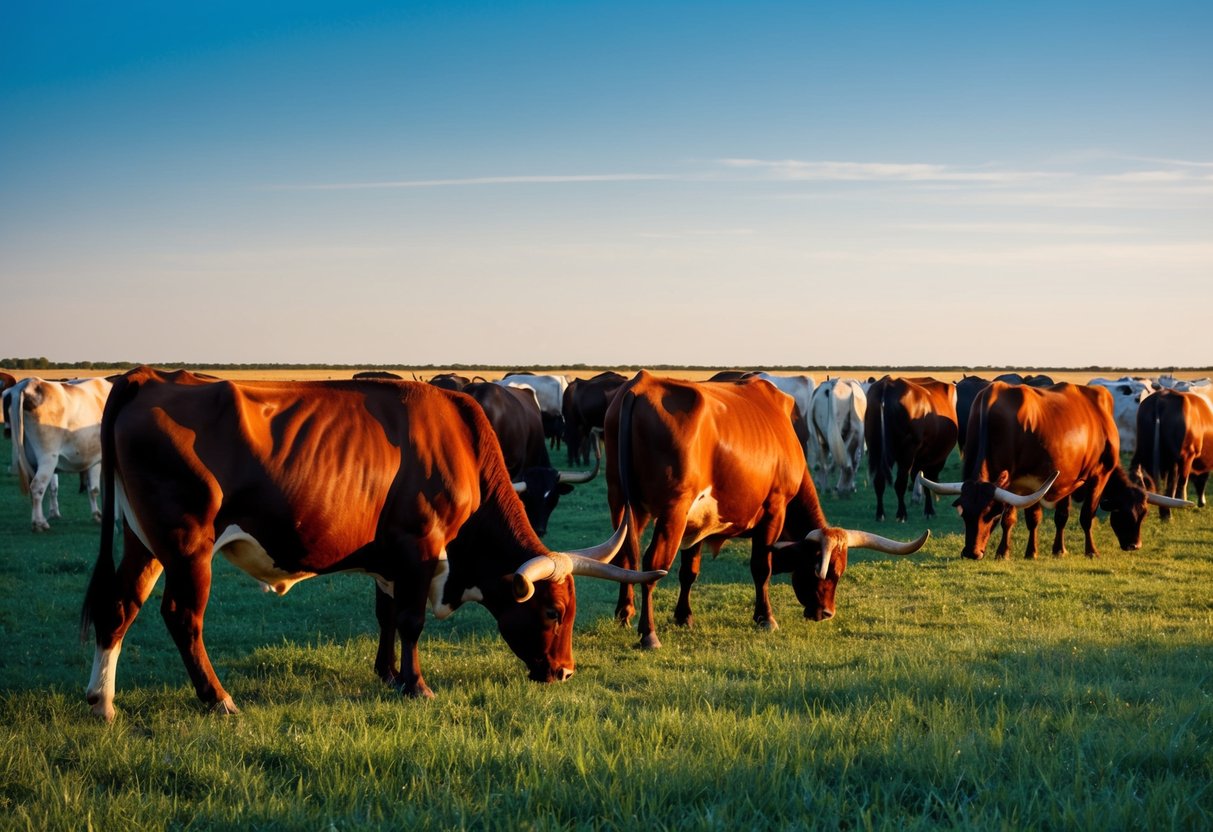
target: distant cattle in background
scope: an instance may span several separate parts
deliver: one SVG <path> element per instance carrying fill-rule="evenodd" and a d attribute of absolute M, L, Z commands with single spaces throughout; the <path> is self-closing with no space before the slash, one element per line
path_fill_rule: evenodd
<path fill-rule="evenodd" d="M 101 457 L 100 428 L 102 412 L 112 385 L 108 379 L 98 378 L 69 382 L 55 382 L 29 377 L 7 391 L 8 416 L 11 424 L 13 469 L 19 476 L 22 490 L 30 495 L 32 506 L 32 527 L 35 532 L 51 528 L 43 509 L 44 497 L 50 492 L 50 518 L 59 518 L 57 471 L 87 472 L 89 477 L 88 495 L 93 518 L 99 520 L 100 467 Z"/>
<path fill-rule="evenodd" d="M 827 474 L 837 469 L 836 493 L 840 496 L 856 492 L 856 473 L 859 469 L 864 451 L 864 419 L 867 407 L 867 399 L 860 382 L 850 379 L 826 379 L 813 392 L 810 424 L 815 461 Z"/>
<path fill-rule="evenodd" d="M 1106 389 L 1112 394 L 1114 417 L 1120 438 L 1120 453 L 1134 453 L 1137 443 L 1137 415 L 1140 405 L 1153 391 L 1153 384 L 1150 379 L 1124 376 L 1119 379 L 1094 378 L 1087 382 L 1088 386 L 1098 386 Z"/>
<path fill-rule="evenodd" d="M 427 382 L 437 388 L 460 392 L 472 381 L 468 377 L 453 373 L 441 373 L 431 377 Z"/>
<path fill-rule="evenodd" d="M 905 494 L 908 483 L 914 482 L 919 471 L 931 479 L 937 479 L 956 442 L 957 427 L 956 408 L 956 390 L 952 384 L 929 378 L 893 378 L 887 375 L 871 385 L 867 393 L 867 408 L 864 423 L 870 473 L 877 500 L 876 520 L 885 520 L 884 495 L 886 483 L 892 481 L 898 504 L 896 520 L 907 521 Z M 924 499 L 924 516 L 935 516 L 933 496 L 927 494 Z M 894 481 L 894 465 L 898 469 Z"/>
<path fill-rule="evenodd" d="M 532 389 L 508 387 L 484 382 L 473 382 L 462 391 L 475 399 L 484 411 L 496 435 L 515 490 L 520 496 L 528 518 L 537 534 L 545 535 L 550 517 L 561 496 L 571 492 L 574 485 L 588 482 L 598 474 L 598 466 L 588 472 L 573 472 L 559 471 L 552 466 L 542 429 L 542 424 Z"/>
<path fill-rule="evenodd" d="M 17 383 L 17 379 L 9 373 L 0 371 L 0 396 L 5 396 L 8 390 Z M 7 422 L 7 398 L 3 398 L 4 404 L 0 411 L 0 422 L 5 423 L 4 434 L 6 437 L 12 434 Z"/>
<path fill-rule="evenodd" d="M 353 374 L 352 379 L 368 379 L 372 380 L 376 379 L 385 380 L 403 380 L 403 376 L 387 371 L 361 371 Z"/>
<path fill-rule="evenodd" d="M 588 379 L 576 379 L 570 382 L 564 394 L 562 408 L 565 430 L 565 442 L 570 464 L 588 464 L 591 449 L 598 441 L 597 435 L 603 428 L 607 408 L 618 389 L 626 382 L 626 378 L 618 373 L 607 371 Z"/>
<path fill-rule="evenodd" d="M 814 457 L 813 444 L 813 430 L 811 424 L 812 399 L 816 384 L 812 376 L 804 375 L 776 375 L 763 371 L 724 370 L 716 373 L 707 380 L 711 382 L 726 382 L 757 378 L 764 380 L 792 398 L 796 406 L 792 421 L 801 440 L 806 460 L 811 461 Z"/>
<path fill-rule="evenodd" d="M 1131 469 L 1141 468 L 1149 473 L 1155 484 L 1167 496 L 1186 500 L 1189 479 L 1195 487 L 1198 506 L 1206 505 L 1205 488 L 1213 463 L 1213 406 L 1205 397 L 1192 392 L 1163 389 L 1146 397 L 1137 412 L 1138 447 L 1131 460 Z M 1163 506 L 1159 512 L 1162 519 L 1169 519 L 1169 510 Z"/>
<path fill-rule="evenodd" d="M 1213 387 L 1213 379 L 1206 377 L 1189 380 L 1178 379 L 1170 374 L 1165 374 L 1158 377 L 1156 384 L 1161 388 L 1171 389 L 1181 392 L 1201 392 L 1207 388 Z"/>
<path fill-rule="evenodd" d="M 544 435 L 550 442 L 552 446 L 558 448 L 563 440 L 564 424 L 562 409 L 564 393 L 569 381 L 564 375 L 540 374 L 520 371 L 505 375 L 497 384 L 509 387 L 524 387 L 533 390 L 542 415 Z"/>
<path fill-rule="evenodd" d="M 1047 375 L 1039 374 L 1024 376 L 1018 373 L 1011 372 L 996 376 L 994 380 L 1015 385 L 1025 385 L 1038 388 L 1050 386 L 1054 384 L 1054 380 Z"/>
<path fill-rule="evenodd" d="M 991 383 L 989 380 L 976 376 L 965 375 L 955 383 L 956 393 L 956 408 L 958 432 L 957 443 L 960 450 L 963 455 L 967 426 L 970 410 L 973 402 L 979 392 Z"/>

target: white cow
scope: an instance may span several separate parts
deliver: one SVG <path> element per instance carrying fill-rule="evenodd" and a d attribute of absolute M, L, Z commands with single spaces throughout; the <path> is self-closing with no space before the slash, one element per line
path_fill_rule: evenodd
<path fill-rule="evenodd" d="M 802 375 L 778 376 L 763 372 L 756 372 L 755 376 L 767 381 L 781 391 L 793 398 L 800 416 L 800 421 L 797 427 L 798 432 L 805 437 L 805 449 L 806 460 L 812 460 L 812 432 L 810 421 L 813 395 L 816 385 L 812 376 Z"/>
<path fill-rule="evenodd" d="M 834 466 L 838 467 L 838 478 L 835 488 L 837 495 L 853 493 L 857 489 L 855 476 L 861 464 L 864 447 L 864 419 L 867 404 L 866 396 L 859 381 L 847 379 L 828 379 L 817 387 L 813 394 L 811 427 L 815 440 L 812 444 L 817 452 L 815 464 L 828 474 Z"/>
<path fill-rule="evenodd" d="M 1153 392 L 1153 384 L 1149 378 L 1124 376 L 1119 379 L 1094 378 L 1087 382 L 1087 386 L 1096 386 L 1103 387 L 1111 393 L 1113 400 L 1113 412 L 1120 439 L 1120 448 L 1122 453 L 1131 453 L 1136 450 L 1137 432 L 1137 413 L 1141 402 Z"/>
<path fill-rule="evenodd" d="M 545 437 L 555 441 L 557 447 L 562 436 L 564 423 L 562 407 L 564 394 L 568 386 L 568 379 L 563 375 L 518 373 L 506 375 L 495 383 L 504 386 L 532 390 L 540 407 Z"/>
<path fill-rule="evenodd" d="M 100 426 L 103 409 L 112 385 L 108 380 L 101 378 L 67 382 L 53 382 L 29 377 L 12 388 L 8 414 L 12 429 L 13 468 L 18 475 L 23 490 L 29 493 L 32 503 L 32 526 L 34 531 L 48 530 L 50 526 L 43 512 L 43 500 L 49 488 L 51 492 L 50 517 L 59 517 L 56 471 L 88 472 L 88 495 L 94 520 L 99 521 L 101 516 L 97 501 L 100 490 L 100 471 L 101 453 Z"/>

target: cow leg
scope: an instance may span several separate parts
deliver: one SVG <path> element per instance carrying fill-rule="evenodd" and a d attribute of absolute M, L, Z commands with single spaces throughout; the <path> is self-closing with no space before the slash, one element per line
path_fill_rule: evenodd
<path fill-rule="evenodd" d="M 1057 501 L 1054 511 L 1055 537 L 1052 549 L 1053 555 L 1061 557 L 1067 554 L 1064 539 L 1064 531 L 1070 514 L 1071 498 L 1067 496 Z"/>
<path fill-rule="evenodd" d="M 1203 508 L 1206 504 L 1205 489 L 1209 476 L 1209 472 L 1193 475 L 1192 481 L 1195 492 L 1196 500 L 1198 506 Z"/>
<path fill-rule="evenodd" d="M 643 558 L 643 570 L 668 570 L 676 555 L 685 529 L 688 505 L 678 503 L 657 520 L 652 538 Z M 641 600 L 638 619 L 639 647 L 646 649 L 660 649 L 661 643 L 656 634 L 652 603 L 656 580 L 642 585 L 640 591 Z"/>
<path fill-rule="evenodd" d="M 1024 516 L 1027 533 L 1027 540 L 1025 554 L 1025 559 L 1037 559 L 1038 545 L 1037 530 L 1042 520 L 1043 510 L 1039 503 L 1037 503 L 1024 509 Z"/>
<path fill-rule="evenodd" d="M 55 461 L 51 460 L 40 459 L 34 476 L 30 482 L 29 489 L 32 507 L 32 516 L 31 525 L 34 532 L 49 530 L 50 526 L 43 511 L 43 502 L 49 490 L 50 493 L 50 508 L 52 517 L 59 517 L 57 494 L 58 481 L 54 469 Z"/>
<path fill-rule="evenodd" d="M 884 499 L 884 494 L 886 486 L 885 472 L 882 470 L 877 470 L 873 477 L 872 483 L 876 498 L 876 521 L 883 521 L 885 518 Z"/>
<path fill-rule="evenodd" d="M 93 522 L 101 523 L 102 516 L 98 504 L 100 492 L 101 465 L 97 464 L 89 468 L 86 472 L 82 474 L 82 478 L 87 476 L 87 490 Z"/>
<path fill-rule="evenodd" d="M 700 572 L 702 541 L 680 553 L 680 568 L 679 572 L 680 592 L 674 615 L 675 624 L 689 628 L 693 626 L 693 615 L 690 603 L 690 596 L 692 587 Z"/>
<path fill-rule="evenodd" d="M 1090 558 L 1098 557 L 1098 552 L 1096 548 L 1093 536 L 1093 527 L 1096 515 L 1096 511 L 1102 491 L 1102 487 L 1097 488 L 1093 485 L 1086 491 L 1086 498 L 1082 506 L 1079 519 L 1084 532 L 1085 540 L 1085 554 Z"/>
<path fill-rule="evenodd" d="M 751 572 L 755 588 L 755 606 L 753 620 L 758 627 L 774 632 L 779 626 L 773 614 L 769 596 L 769 587 L 772 574 L 772 546 L 782 533 L 784 522 L 784 515 L 782 511 L 771 515 L 754 529 L 752 540 L 751 563 Z"/>
<path fill-rule="evenodd" d="M 396 652 L 396 643 L 397 633 L 395 623 L 395 609 L 393 597 L 389 595 L 376 582 L 375 589 L 375 614 L 379 629 L 379 642 L 374 667 L 376 674 L 387 684 L 397 684 L 399 675 Z"/>
<path fill-rule="evenodd" d="M 57 519 L 62 517 L 58 498 L 60 481 L 57 472 L 51 476 L 47 493 L 49 507 L 47 517 L 51 519 Z"/>
<path fill-rule="evenodd" d="M 903 466 L 899 464 L 894 485 L 894 487 L 898 500 L 898 508 L 896 519 L 899 522 L 906 522 L 908 518 L 907 508 L 905 498 L 908 482 L 909 466 Z"/>
<path fill-rule="evenodd" d="M 648 514 L 633 509 L 633 521 L 629 525 L 623 546 L 612 562 L 623 568 L 635 570 L 640 560 L 640 539 L 644 529 L 648 525 L 650 518 Z M 625 582 L 620 584 L 615 614 L 616 621 L 622 626 L 627 627 L 635 613 L 633 585 Z M 623 517 L 622 506 L 618 511 L 612 511 L 612 526 L 617 529 Z"/>
<path fill-rule="evenodd" d="M 927 479 L 938 481 L 943 467 L 943 463 L 929 470 L 925 467 L 916 472 L 913 478 L 915 494 L 921 492 L 924 508 L 924 517 L 929 518 L 935 517 L 937 513 L 935 508 L 936 496 L 931 490 L 922 487 L 917 475 L 920 471 Z"/>
<path fill-rule="evenodd" d="M 1002 536 L 996 552 L 996 559 L 1008 559 L 1011 542 L 1011 533 L 1013 528 L 1017 521 L 1017 510 L 1011 506 L 1006 506 L 1002 514 L 1001 521 Z"/>
<path fill-rule="evenodd" d="M 239 712 L 231 697 L 222 686 L 215 673 L 203 642 L 203 622 L 211 584 L 211 564 L 213 539 L 200 539 L 189 550 L 176 553 L 165 568 L 165 591 L 161 609 L 162 615 L 181 656 L 199 699 L 217 713 L 234 714 Z M 178 532 L 184 536 L 189 532 Z"/>
<path fill-rule="evenodd" d="M 86 690 L 86 699 L 94 714 L 110 722 L 115 716 L 114 701 L 116 666 L 123 638 L 152 590 L 163 569 L 161 564 L 127 527 L 125 531 L 123 555 L 112 584 L 107 587 L 106 597 L 94 598 L 90 611 L 96 637 L 96 649 L 91 677 Z"/>

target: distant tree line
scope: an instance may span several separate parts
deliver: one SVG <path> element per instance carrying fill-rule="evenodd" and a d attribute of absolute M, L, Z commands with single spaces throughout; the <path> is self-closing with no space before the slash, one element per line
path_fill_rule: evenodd
<path fill-rule="evenodd" d="M 255 363 L 92 361 L 60 362 L 43 357 L 0 358 L 0 367 L 21 370 L 126 370 L 141 364 L 164 368 L 190 368 L 224 370 L 396 370 L 404 368 L 424 371 L 437 370 L 538 371 L 557 368 L 580 372 L 596 372 L 608 370 L 702 371 L 724 369 L 754 369 L 746 367 L 727 367 L 711 365 L 648 364 L 623 364 L 611 365 L 578 363 L 568 364 L 558 362 L 527 365 L 446 363 L 442 364 L 398 364 Z M 763 365 L 762 369 L 784 372 L 821 372 L 840 373 L 857 371 L 880 372 L 917 372 L 960 371 L 974 373 L 1000 371 L 1011 365 L 952 366 L 936 365 L 886 365 L 876 366 L 855 364 L 826 366 L 788 365 Z M 1017 369 L 1033 372 L 1064 371 L 1070 372 L 1117 373 L 1125 369 L 1111 366 L 1060 367 L 1023 367 L 1016 365 Z M 1213 372 L 1212 367 L 1158 367 L 1154 368 L 1131 368 L 1148 372 Z"/>

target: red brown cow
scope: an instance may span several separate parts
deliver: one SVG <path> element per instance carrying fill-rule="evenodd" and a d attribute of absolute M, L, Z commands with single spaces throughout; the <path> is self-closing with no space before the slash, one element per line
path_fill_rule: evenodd
<path fill-rule="evenodd" d="M 1150 474 L 1156 487 L 1162 487 L 1165 495 L 1186 500 L 1189 478 L 1195 486 L 1198 506 L 1205 506 L 1205 488 L 1213 463 L 1213 406 L 1205 396 L 1195 393 L 1163 389 L 1147 397 L 1140 405 L 1137 415 L 1137 445 L 1130 467 L 1135 469 L 1140 466 Z M 1160 518 L 1169 519 L 1169 509 L 1160 507 Z"/>
<path fill-rule="evenodd" d="M 957 436 L 956 391 L 953 385 L 930 378 L 892 378 L 886 375 L 868 388 L 864 429 L 869 458 L 869 469 L 877 499 L 876 520 L 885 520 L 884 493 L 886 484 L 893 479 L 893 467 L 897 466 L 896 478 L 893 483 L 898 503 L 896 520 L 907 521 L 905 498 L 907 484 L 913 482 L 919 472 L 932 479 L 937 479 L 951 452 Z M 924 513 L 927 518 L 935 516 L 933 496 L 925 494 Z"/>
<path fill-rule="evenodd" d="M 622 526 L 610 542 L 583 552 L 552 553 L 535 537 L 508 477 L 499 446 L 482 410 L 469 397 L 410 382 L 205 382 L 189 374 L 138 368 L 117 380 L 103 416 L 104 530 L 112 531 L 118 511 L 124 519 L 124 555 L 115 573 L 112 534 L 105 533 L 84 603 L 81 633 L 92 623 L 96 632 L 96 661 L 86 695 L 96 715 L 113 718 L 114 675 L 123 637 L 162 571 L 166 577 L 162 613 L 200 700 L 225 713 L 237 710 L 214 673 L 201 637 L 214 555 L 218 552 L 281 595 L 298 581 L 319 574 L 353 570 L 368 573 L 393 597 L 392 616 L 406 650 L 395 684 L 408 696 L 432 696 L 421 674 L 417 648 L 427 605 L 442 618 L 466 601 L 479 601 L 495 615 L 501 635 L 537 681 L 559 681 L 573 673 L 571 637 L 575 608 L 574 573 L 623 580 L 647 579 L 598 561 L 613 555 L 626 532 Z"/>
<path fill-rule="evenodd" d="M 1041 502 L 1055 507 L 1054 555 L 1065 554 L 1064 528 L 1068 519 L 1071 498 L 1083 503 L 1079 519 L 1085 535 L 1085 552 L 1090 558 L 1098 555 L 1091 532 L 1097 507 L 1108 511 L 1110 523 L 1124 551 L 1141 548 L 1140 530 L 1149 503 L 1180 505 L 1132 484 L 1119 462 L 1119 438 L 1113 417 L 1111 396 L 1106 389 L 1063 383 L 1041 388 L 995 382 L 978 393 L 971 410 L 963 464 L 963 482 L 942 484 L 923 479 L 924 484 L 936 493 L 959 495 L 955 503 L 965 522 L 964 558 L 981 559 L 996 521 L 1002 520 L 1002 538 L 996 553 L 1000 559 L 1009 556 L 1011 530 L 1016 522 L 1016 507 L 1025 509 L 1028 539 L 1024 557 L 1035 558 L 1038 552 L 1036 531 L 1042 516 Z"/>
<path fill-rule="evenodd" d="M 762 380 L 698 384 L 653 376 L 642 371 L 625 385 L 615 397 L 606 415 L 608 505 L 614 518 L 624 518 L 630 508 L 634 518 L 619 558 L 624 565 L 637 563 L 640 534 L 651 519 L 655 521 L 653 537 L 644 555 L 644 563 L 659 571 L 669 568 L 679 550 L 683 551 L 680 573 L 681 592 L 675 613 L 676 623 L 691 626 L 690 590 L 699 572 L 701 548 L 706 543 L 715 554 L 726 540 L 740 536 L 752 537 L 751 569 L 756 589 L 754 621 L 769 630 L 778 627 L 767 594 L 772 573 L 790 572 L 795 593 L 804 607 L 804 617 L 820 621 L 834 616 L 836 584 L 846 568 L 849 548 L 869 548 L 906 555 L 923 546 L 928 534 L 907 545 L 865 532 L 829 528 L 791 420 L 793 400 Z M 643 588 L 638 627 L 641 647 L 659 648 L 652 608 L 652 586 Z M 621 594 L 615 615 L 626 623 L 634 612 L 630 591 Z"/>

